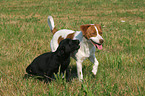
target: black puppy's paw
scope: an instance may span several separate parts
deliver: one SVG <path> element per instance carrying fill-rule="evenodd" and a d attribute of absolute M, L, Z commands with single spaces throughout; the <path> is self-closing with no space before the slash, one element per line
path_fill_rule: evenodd
<path fill-rule="evenodd" d="M 30 74 L 25 74 L 23 78 L 23 79 L 27 79 L 28 78 L 33 76 Z"/>

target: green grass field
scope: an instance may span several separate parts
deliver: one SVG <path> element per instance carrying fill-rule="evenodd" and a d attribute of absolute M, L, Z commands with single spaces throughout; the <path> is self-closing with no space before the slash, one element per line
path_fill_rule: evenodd
<path fill-rule="evenodd" d="M 145 0 L 78 0 L 13 0 L 0 0 L 0 96 L 43 96 L 103 96 L 107 95 L 112 96 L 145 96 L 145 29 Z M 103 37 L 105 40 L 102 51 L 96 50 L 96 57 L 99 62 L 98 74 L 94 77 L 91 72 L 93 64 L 87 59 L 83 64 L 83 68 L 84 80 L 81 84 L 78 80 L 77 76 L 75 60 L 71 59 L 71 63 L 69 67 L 71 71 L 71 81 L 67 82 L 59 77 L 57 80 L 47 84 L 43 82 L 33 78 L 25 79 L 23 78 L 26 73 L 25 71 L 26 67 L 30 64 L 35 57 L 45 52 L 51 51 L 50 48 L 50 42 L 52 37 L 52 33 L 51 33 L 47 23 L 47 19 L 48 15 L 52 15 L 54 19 L 56 27 L 60 29 L 65 28 L 75 30 L 80 30 L 80 25 L 85 24 L 89 24 L 96 23 L 102 25 L 103 33 Z"/>

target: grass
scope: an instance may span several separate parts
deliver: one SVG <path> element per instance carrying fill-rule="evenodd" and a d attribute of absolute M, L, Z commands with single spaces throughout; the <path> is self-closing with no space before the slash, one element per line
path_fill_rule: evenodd
<path fill-rule="evenodd" d="M 135 95 L 141 96 L 145 95 L 145 50 L 145 8 L 145 4 L 144 0 L 89 0 L 51 0 L 47 1 L 37 0 L 1 0 L 0 3 L 0 45 L 0 96 L 18 96 L 16 95 L 25 96 L 33 96 L 37 95 L 46 96 L 67 96 L 71 95 L 76 96 L 88 96 L 109 95 L 113 96 L 124 95 Z M 105 40 L 102 51 L 96 50 L 96 56 L 99 62 L 98 74 L 94 77 L 91 72 L 93 64 L 90 61 L 86 60 L 83 64 L 84 81 L 82 83 L 78 81 L 75 62 L 72 58 L 70 66 L 72 80 L 68 82 L 59 78 L 57 80 L 47 84 L 33 78 L 28 79 L 24 79 L 25 71 L 26 68 L 31 62 L 35 57 L 45 52 L 50 51 L 50 43 L 52 36 L 47 23 L 47 16 L 51 14 L 54 18 L 55 24 L 59 29 L 65 28 L 75 30 L 79 30 L 80 25 L 84 24 L 88 24 L 97 23 L 102 25 L 103 31 L 103 37 Z"/>

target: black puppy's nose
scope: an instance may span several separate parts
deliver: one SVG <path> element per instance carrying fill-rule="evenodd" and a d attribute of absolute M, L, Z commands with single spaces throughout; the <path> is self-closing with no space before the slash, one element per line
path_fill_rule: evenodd
<path fill-rule="evenodd" d="M 79 44 L 81 42 L 78 40 L 76 40 L 76 43 Z"/>

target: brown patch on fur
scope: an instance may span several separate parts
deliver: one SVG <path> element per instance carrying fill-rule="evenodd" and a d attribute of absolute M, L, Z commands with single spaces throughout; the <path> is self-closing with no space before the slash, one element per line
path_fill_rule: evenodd
<path fill-rule="evenodd" d="M 83 34 L 85 38 L 89 39 L 91 37 L 96 37 L 97 35 L 96 29 L 95 29 L 94 25 L 85 24 L 87 25 L 83 25 L 80 27 Z"/>
<path fill-rule="evenodd" d="M 64 39 L 61 35 L 58 39 L 58 44 Z"/>
<path fill-rule="evenodd" d="M 54 34 L 58 31 L 55 27 L 53 30 L 52 30 L 53 35 Z"/>
<path fill-rule="evenodd" d="M 97 27 L 99 34 L 100 35 L 102 36 L 102 29 L 100 24 L 95 24 L 96 28 Z"/>
<path fill-rule="evenodd" d="M 73 39 L 75 34 L 75 32 L 70 34 L 65 38 Z"/>
<path fill-rule="evenodd" d="M 73 39 L 74 37 L 75 31 L 74 33 L 68 34 L 68 36 L 66 38 Z M 58 39 L 58 44 L 64 39 L 66 39 L 64 38 L 63 38 L 61 35 Z"/>
<path fill-rule="evenodd" d="M 90 37 L 96 37 L 97 35 L 96 29 L 95 29 L 94 25 L 91 25 L 87 30 L 87 34 L 86 34 L 89 40 Z"/>
<path fill-rule="evenodd" d="M 82 32 L 82 33 L 85 37 L 86 31 L 91 25 L 87 24 L 86 24 L 85 25 L 81 25 L 80 28 Z"/>

